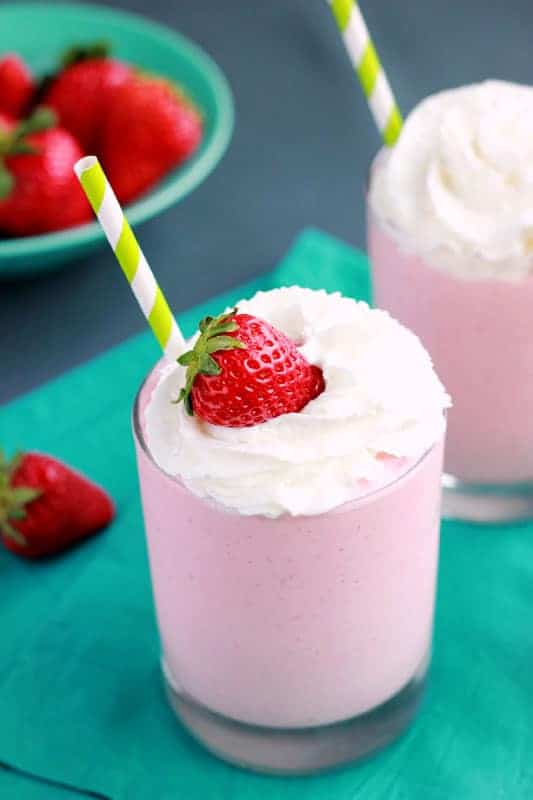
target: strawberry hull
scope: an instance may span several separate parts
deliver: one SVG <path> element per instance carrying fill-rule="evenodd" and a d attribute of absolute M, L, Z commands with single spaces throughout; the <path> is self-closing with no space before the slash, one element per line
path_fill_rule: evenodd
<path fill-rule="evenodd" d="M 438 553 L 442 441 L 416 462 L 391 460 L 385 484 L 364 486 L 358 499 L 322 515 L 269 517 L 237 514 L 191 493 L 179 480 L 164 473 L 155 463 L 143 438 L 143 413 L 159 374 L 156 368 L 142 388 L 136 404 L 134 422 L 137 457 L 154 594 L 168 693 L 181 719 L 204 744 L 226 759 L 257 769 L 284 772 L 310 772 L 366 755 L 394 738 L 412 718 L 420 698 L 430 650 Z"/>

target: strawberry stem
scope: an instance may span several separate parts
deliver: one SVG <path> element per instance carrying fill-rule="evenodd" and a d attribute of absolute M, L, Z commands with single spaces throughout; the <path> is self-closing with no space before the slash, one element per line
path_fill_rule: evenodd
<path fill-rule="evenodd" d="M 191 394 L 195 378 L 200 374 L 210 376 L 219 375 L 222 371 L 212 354 L 220 351 L 234 349 L 246 349 L 246 345 L 236 337 L 224 335 L 237 331 L 239 327 L 233 316 L 238 313 L 236 308 L 216 318 L 209 316 L 205 317 L 199 324 L 200 335 L 195 342 L 193 349 L 182 354 L 177 360 L 180 365 L 187 367 L 185 385 L 181 390 L 176 403 L 183 401 L 188 414 L 192 416 L 194 414 Z"/>
<path fill-rule="evenodd" d="M 110 42 L 106 40 L 98 40 L 89 44 L 77 44 L 67 49 L 61 57 L 61 65 L 63 69 L 81 61 L 99 58 L 104 58 L 109 57 L 112 48 Z"/>
<path fill-rule="evenodd" d="M 32 114 L 27 119 L 20 122 L 14 130 L 15 138 L 20 141 L 26 136 L 30 134 L 40 132 L 48 129 L 54 126 L 57 122 L 57 115 L 52 109 L 45 106 L 40 106 L 34 110 Z"/>

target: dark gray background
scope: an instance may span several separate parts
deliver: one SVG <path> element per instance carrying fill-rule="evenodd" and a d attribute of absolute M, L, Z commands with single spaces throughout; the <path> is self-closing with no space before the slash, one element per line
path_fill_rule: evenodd
<path fill-rule="evenodd" d="M 136 11 L 183 32 L 208 50 L 228 76 L 236 101 L 236 130 L 228 153 L 214 174 L 185 201 L 139 229 L 142 245 L 171 304 L 178 311 L 267 269 L 284 253 L 296 233 L 306 225 L 318 226 L 354 244 L 364 246 L 363 185 L 369 161 L 380 142 L 324 0 L 150 0 L 117 0 L 107 4 Z M 533 83 L 533 7 L 530 0 L 511 0 L 496 3 L 489 0 L 362 0 L 362 7 L 403 112 L 407 112 L 420 98 L 438 89 L 491 77 Z M 40 279 L 0 283 L 0 404 L 146 327 L 110 252 L 103 250 L 92 257 Z M 8 32 L 0 30 L 0 49 L 9 48 Z"/>

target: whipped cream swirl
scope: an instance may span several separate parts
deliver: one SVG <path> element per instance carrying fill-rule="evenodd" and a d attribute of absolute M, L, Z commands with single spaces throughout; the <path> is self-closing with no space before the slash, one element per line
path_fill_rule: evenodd
<path fill-rule="evenodd" d="M 503 278 L 517 280 L 533 273 L 533 87 L 498 81 L 485 82 L 446 91 L 430 96 L 414 109 L 405 122 L 399 141 L 390 153 L 384 153 L 375 166 L 371 180 L 370 199 L 373 210 L 401 234 L 407 234 L 417 250 L 428 256 L 435 266 L 466 278 Z"/>
<path fill-rule="evenodd" d="M 415 460 L 444 435 L 443 410 L 450 402 L 432 367 L 431 361 L 417 337 L 383 311 L 369 309 L 367 304 L 325 292 L 293 287 L 257 293 L 251 300 L 238 303 L 239 311 L 263 318 L 292 338 L 308 361 L 323 368 L 326 390 L 298 413 L 285 414 L 256 426 L 244 428 L 218 427 L 186 414 L 182 404 L 172 405 L 184 381 L 184 369 L 173 363 L 164 368 L 144 415 L 148 447 L 162 470 L 181 479 L 193 493 L 244 514 L 259 514 L 273 517 L 286 513 L 294 515 L 313 515 L 328 511 L 363 494 L 369 482 L 386 482 L 391 470 L 383 454 Z"/>

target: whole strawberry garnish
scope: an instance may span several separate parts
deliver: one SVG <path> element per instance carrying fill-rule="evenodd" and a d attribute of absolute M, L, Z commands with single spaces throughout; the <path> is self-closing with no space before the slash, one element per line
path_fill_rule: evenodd
<path fill-rule="evenodd" d="M 181 163 L 193 153 L 199 145 L 202 134 L 202 121 L 199 113 L 189 100 L 174 86 L 165 80 L 144 75 L 133 75 L 114 92 L 113 102 L 104 121 L 101 144 L 101 157 L 109 179 L 120 201 L 124 203 L 131 201 L 147 190 L 167 172 Z"/>
<path fill-rule="evenodd" d="M 0 110 L 16 117 L 23 116 L 30 104 L 35 87 L 35 83 L 29 69 L 22 59 L 16 53 L 9 53 L 0 58 Z"/>
<path fill-rule="evenodd" d="M 114 505 L 105 491 L 61 462 L 49 456 L 36 453 L 25 453 L 8 462 L 0 450 L 0 531 L 4 545 L 10 550 L 26 557 L 33 558 L 53 554 L 94 533 L 108 525 L 114 516 Z"/>
<path fill-rule="evenodd" d="M 48 81 L 49 85 L 42 97 L 42 102 L 56 110 L 61 126 L 67 129 L 79 142 L 85 152 L 98 151 L 101 127 L 108 113 L 112 92 L 129 78 L 132 69 L 127 65 L 109 57 L 109 47 L 104 42 L 87 46 L 74 47 L 65 54 L 62 68 L 54 78 Z"/>
<path fill-rule="evenodd" d="M 187 367 L 185 387 L 181 391 L 177 402 L 184 401 L 187 411 L 212 424 L 231 427 L 242 427 L 256 425 L 286 413 L 298 412 L 325 389 L 322 372 L 318 367 L 310 365 L 288 337 L 265 321 L 248 314 L 240 314 L 235 310 L 217 318 L 207 317 L 200 323 L 200 334 L 193 348 L 178 358 L 180 364 Z"/>
<path fill-rule="evenodd" d="M 74 164 L 83 154 L 76 140 L 65 129 L 52 127 L 55 122 L 54 114 L 49 109 L 39 108 L 29 119 L 14 125 L 0 123 L 0 229 L 12 235 L 32 235 L 65 228 L 80 224 L 92 218 L 90 208 L 73 171 Z"/>

